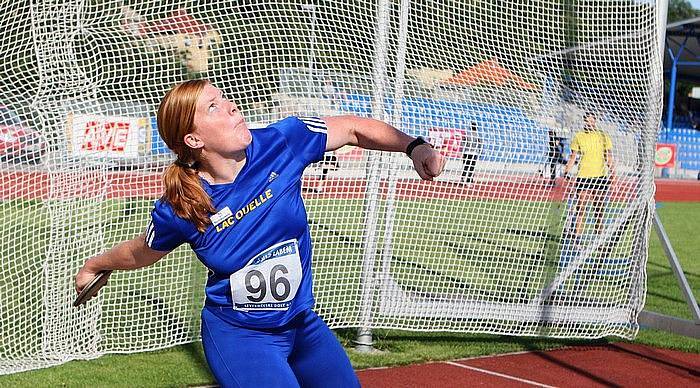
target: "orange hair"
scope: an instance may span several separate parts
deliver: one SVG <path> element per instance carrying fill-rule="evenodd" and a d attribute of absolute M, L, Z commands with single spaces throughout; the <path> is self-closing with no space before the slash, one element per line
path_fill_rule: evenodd
<path fill-rule="evenodd" d="M 178 158 L 174 163 L 167 167 L 163 175 L 163 180 L 165 188 L 163 199 L 171 205 L 176 215 L 193 222 L 199 231 L 203 232 L 211 222 L 209 216 L 217 211 L 212 204 L 211 199 L 202 186 L 196 168 L 199 155 L 199 151 L 188 147 L 184 142 L 185 135 L 193 132 L 196 103 L 204 88 L 210 81 L 200 79 L 187 81 L 177 85 L 167 92 L 160 104 L 157 114 L 157 125 L 160 136 L 171 150 L 177 154 Z"/>

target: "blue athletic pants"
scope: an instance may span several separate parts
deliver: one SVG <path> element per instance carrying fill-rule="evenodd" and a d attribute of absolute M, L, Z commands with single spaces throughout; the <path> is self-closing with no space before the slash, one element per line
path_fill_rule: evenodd
<path fill-rule="evenodd" d="M 270 329 L 253 329 L 236 326 L 225 321 L 210 310 L 217 307 L 204 307 L 202 314 L 202 341 L 205 354 L 210 370 L 222 388 L 235 387 L 245 388 L 250 387 L 330 387 L 339 388 L 360 386 L 358 379 L 343 348 L 331 331 L 318 315 L 310 309 L 299 314 L 290 322 L 283 327 Z"/>

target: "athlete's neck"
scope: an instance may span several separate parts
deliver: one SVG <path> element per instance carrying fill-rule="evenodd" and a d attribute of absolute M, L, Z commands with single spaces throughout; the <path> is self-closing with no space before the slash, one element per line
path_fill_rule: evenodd
<path fill-rule="evenodd" d="M 245 149 L 231 158 L 229 158 L 219 155 L 214 155 L 203 158 L 200 163 L 199 174 L 201 177 L 211 184 L 221 184 L 233 182 L 246 163 Z"/>

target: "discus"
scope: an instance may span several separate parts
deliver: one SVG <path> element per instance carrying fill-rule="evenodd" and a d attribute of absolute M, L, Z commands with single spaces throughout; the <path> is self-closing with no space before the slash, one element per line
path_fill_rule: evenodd
<path fill-rule="evenodd" d="M 110 270 L 106 270 L 98 273 L 90 283 L 86 285 L 73 302 L 73 306 L 77 307 L 85 303 L 95 295 L 106 283 L 112 271 Z"/>

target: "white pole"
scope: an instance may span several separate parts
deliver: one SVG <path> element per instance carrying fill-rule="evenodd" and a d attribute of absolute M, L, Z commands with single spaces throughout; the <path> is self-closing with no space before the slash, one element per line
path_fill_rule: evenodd
<path fill-rule="evenodd" d="M 315 35 L 316 13 L 316 4 L 303 4 L 301 7 L 303 10 L 311 12 L 310 35 L 310 41 L 308 61 L 308 69 L 307 90 L 309 102 L 308 103 L 310 109 L 313 109 L 313 105 L 311 102 L 313 95 L 313 80 L 315 56 L 315 42 L 316 40 Z"/>
<path fill-rule="evenodd" d="M 668 0 L 657 0 L 657 19 L 658 23 L 657 27 L 658 39 L 658 50 L 659 48 L 662 63 L 663 63 L 665 44 L 665 38 L 667 21 L 668 5 Z"/>
<path fill-rule="evenodd" d="M 393 107 L 390 119 L 392 125 L 400 129 L 403 116 L 403 108 L 406 60 L 408 27 L 411 0 L 402 0 L 400 7 L 400 18 L 395 82 Z M 396 203 L 395 203 L 397 180 L 397 168 L 389 168 L 387 178 L 388 186 L 387 191 L 386 214 L 381 277 L 380 281 L 391 280 L 391 261 L 393 253 L 393 232 L 396 213 Z M 388 161 L 391 166 L 396 166 L 395 158 L 406 158 L 406 154 L 387 154 Z M 385 290 L 386 286 L 381 289 Z"/>
<path fill-rule="evenodd" d="M 368 177 L 367 182 L 365 209 L 366 219 L 366 226 L 364 238 L 364 252 L 363 259 L 360 322 L 358 333 L 356 351 L 372 351 L 372 336 L 371 331 L 372 313 L 375 290 L 374 268 L 376 259 L 378 206 L 379 197 L 380 171 L 381 160 L 378 153 L 370 151 L 369 156 L 367 172 Z M 377 22 L 373 80 L 374 84 L 374 89 L 372 105 L 372 118 L 384 120 L 384 107 L 386 76 L 389 27 L 389 16 L 390 4 L 389 0 L 378 0 L 377 9 Z"/>

